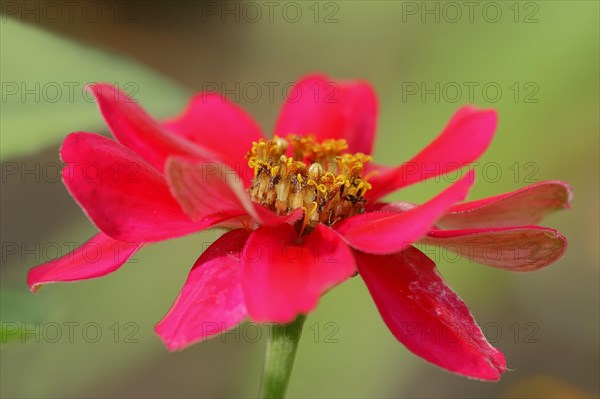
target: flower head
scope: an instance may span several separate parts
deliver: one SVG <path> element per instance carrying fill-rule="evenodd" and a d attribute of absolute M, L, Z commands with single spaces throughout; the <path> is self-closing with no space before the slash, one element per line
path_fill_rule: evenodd
<path fill-rule="evenodd" d="M 546 213 L 569 206 L 571 193 L 567 184 L 557 181 L 542 182 L 511 193 L 462 204 L 475 177 L 472 169 L 425 204 L 387 203 L 380 201 L 386 194 L 437 175 L 463 169 L 479 157 L 489 145 L 497 123 L 495 111 L 461 107 L 435 141 L 409 161 L 395 167 L 380 166 L 371 160 L 377 108 L 374 92 L 365 82 L 336 82 L 334 99 L 329 96 L 332 85 L 324 76 L 309 76 L 296 84 L 294 98 L 286 101 L 272 137 L 267 139 L 248 115 L 216 93 L 199 93 L 179 117 L 160 123 L 146 114 L 134 101 L 110 85 L 98 84 L 90 88 L 116 141 L 91 133 L 71 133 L 61 147 L 64 184 L 101 232 L 89 241 L 101 249 L 101 257 L 90 262 L 81 248 L 62 258 L 31 269 L 27 282 L 35 292 L 42 284 L 100 277 L 117 269 L 143 245 L 215 227 L 229 230 L 199 256 L 171 310 L 155 328 L 170 350 L 180 349 L 225 331 L 248 317 L 254 321 L 284 323 L 314 310 L 320 297 L 328 290 L 358 273 L 364 280 L 384 320 L 396 338 L 416 354 L 448 370 L 474 378 L 496 380 L 506 368 L 503 355 L 488 343 L 464 303 L 442 280 L 433 261 L 412 245 L 418 242 L 446 246 L 476 262 L 515 271 L 534 271 L 557 260 L 565 252 L 566 239 L 555 230 L 535 226 Z M 493 259 L 486 255 L 486 245 L 495 243 L 498 253 Z M 423 333 L 435 329 L 438 339 Z M 89 178 L 92 166 L 97 178 Z"/>
<path fill-rule="evenodd" d="M 276 136 L 269 140 L 263 139 L 252 144 L 252 148 L 247 155 L 249 166 L 255 171 L 250 192 L 251 200 L 265 206 L 280 215 L 285 215 L 299 208 L 303 209 L 304 221 L 301 228 L 303 233 L 308 233 L 319 223 L 331 225 L 338 221 L 354 215 L 365 213 L 365 201 L 364 195 L 371 186 L 363 177 L 364 164 L 372 158 L 361 153 L 354 154 L 342 153 L 348 146 L 344 139 L 329 139 L 319 143 L 311 136 L 304 137 L 291 135 L 286 140 Z M 305 229 L 308 224 L 309 230 Z"/>

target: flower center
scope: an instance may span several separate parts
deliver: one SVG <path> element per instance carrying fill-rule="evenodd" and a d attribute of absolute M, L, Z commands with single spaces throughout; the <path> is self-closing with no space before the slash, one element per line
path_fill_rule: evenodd
<path fill-rule="evenodd" d="M 342 152 L 349 147 L 344 139 L 327 139 L 319 143 L 312 136 L 304 137 L 289 135 L 285 139 L 275 136 L 271 139 L 253 142 L 251 150 L 247 154 L 248 165 L 254 169 L 254 178 L 249 192 L 252 200 L 269 208 L 280 215 L 285 215 L 299 208 L 304 208 L 304 222 L 301 227 L 300 236 L 307 226 L 311 230 L 319 223 L 331 225 L 335 222 L 353 215 L 363 213 L 366 201 L 364 197 L 365 193 L 372 186 L 362 177 L 365 162 L 371 161 L 371 157 L 361 153 L 351 154 Z"/>

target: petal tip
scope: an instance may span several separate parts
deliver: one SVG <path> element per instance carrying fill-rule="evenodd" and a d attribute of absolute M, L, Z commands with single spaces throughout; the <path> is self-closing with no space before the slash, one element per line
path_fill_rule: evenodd
<path fill-rule="evenodd" d="M 108 83 L 102 82 L 96 82 L 92 83 L 89 83 L 84 85 L 84 90 L 92 94 L 97 98 L 102 95 L 102 92 L 104 88 L 108 89 L 112 91 L 117 91 L 118 89 L 112 85 Z"/>
<path fill-rule="evenodd" d="M 40 278 L 36 276 L 37 272 L 37 267 L 33 267 L 28 271 L 27 276 L 27 284 L 31 293 L 36 294 L 40 291 L 39 290 L 48 282 L 43 282 Z"/>
<path fill-rule="evenodd" d="M 564 203 L 562 208 L 565 209 L 570 209 L 571 207 L 572 202 L 573 198 L 573 190 L 572 186 L 568 183 L 563 181 L 555 181 L 556 184 L 558 184 L 564 188 L 566 196 L 566 199 Z"/>
<path fill-rule="evenodd" d="M 42 282 L 34 283 L 28 282 L 29 289 L 31 293 L 36 294 L 43 288 L 45 284 L 41 283 Z"/>
<path fill-rule="evenodd" d="M 185 348 L 185 345 L 178 341 L 168 334 L 163 325 L 163 320 L 155 325 L 154 330 L 163 343 L 166 347 L 169 352 L 172 353 L 180 351 Z"/>

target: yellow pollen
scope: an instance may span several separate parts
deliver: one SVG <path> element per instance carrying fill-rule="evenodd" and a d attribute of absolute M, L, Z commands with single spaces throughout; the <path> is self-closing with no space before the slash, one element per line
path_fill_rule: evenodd
<path fill-rule="evenodd" d="M 249 190 L 253 201 L 262 204 L 281 215 L 287 214 L 298 208 L 305 210 L 303 221 L 298 225 L 299 235 L 310 232 L 319 223 L 330 225 L 340 220 L 356 214 L 364 213 L 365 200 L 364 195 L 372 187 L 363 176 L 364 164 L 371 160 L 370 156 L 360 153 L 352 154 L 344 152 L 349 147 L 344 139 L 327 139 L 318 143 L 313 136 L 288 135 L 285 139 L 276 136 L 269 140 L 262 139 L 254 143 L 246 156 L 249 165 L 254 171 L 254 178 L 252 186 Z"/>

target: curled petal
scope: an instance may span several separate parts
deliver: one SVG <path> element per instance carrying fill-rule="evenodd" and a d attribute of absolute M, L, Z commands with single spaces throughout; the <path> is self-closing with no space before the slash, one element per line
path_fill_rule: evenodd
<path fill-rule="evenodd" d="M 285 323 L 292 321 L 299 314 L 308 313 L 316 307 L 318 300 L 327 290 L 351 277 L 355 272 L 354 260 L 351 251 L 332 229 L 318 224 L 313 232 L 298 241 L 297 234 L 293 227 L 287 224 L 274 227 L 260 227 L 252 233 L 245 246 L 242 261 L 242 285 L 249 316 L 255 321 Z"/>
<path fill-rule="evenodd" d="M 63 181 L 72 195 L 99 229 L 116 240 L 131 242 L 152 242 L 184 235 L 213 225 L 219 220 L 204 220 L 200 222 L 194 222 L 187 217 L 170 193 L 165 177 L 133 151 L 110 139 L 99 135 L 88 133 L 73 133 L 66 138 L 61 148 L 61 156 L 66 165 L 62 172 Z"/>
<path fill-rule="evenodd" d="M 240 178 L 234 171 L 223 164 L 215 162 L 205 162 L 195 163 L 184 159 L 172 157 L 168 160 L 165 171 L 169 185 L 174 196 L 188 216 L 194 220 L 198 221 L 215 214 L 241 216 L 246 213 L 244 207 L 250 204 L 242 204 L 242 199 L 249 203 L 250 199 L 245 195 L 243 186 Z"/>
<path fill-rule="evenodd" d="M 464 199 L 473 183 L 473 174 L 471 170 L 467 175 L 427 202 L 410 210 L 397 214 L 382 212 L 368 213 L 351 217 L 335 224 L 334 228 L 342 235 L 348 244 L 354 248 L 368 253 L 379 254 L 396 253 L 406 248 L 426 234 L 450 206 Z"/>
<path fill-rule="evenodd" d="M 243 221 L 246 215 L 250 216 L 252 221 L 260 225 L 275 225 L 283 223 L 293 223 L 302 216 L 302 210 L 297 210 L 285 216 L 280 216 L 265 207 L 251 201 L 249 196 L 244 187 L 242 178 L 232 169 L 220 162 L 195 162 L 185 159 L 174 157 L 168 160 L 166 169 L 167 179 L 173 195 L 186 213 L 192 220 L 201 221 L 207 219 L 217 219 L 224 220 L 236 218 Z"/>
<path fill-rule="evenodd" d="M 178 297 L 170 310 L 154 329 L 171 351 L 182 349 L 196 342 L 204 340 L 229 329 L 241 322 L 246 316 L 246 312 L 240 282 L 241 253 L 249 234 L 246 230 L 238 229 L 226 233 L 211 245 L 199 258 L 194 265 Z"/>
<path fill-rule="evenodd" d="M 303 209 L 299 208 L 292 211 L 286 215 L 278 215 L 269 209 L 259 204 L 253 203 L 253 206 L 256 212 L 255 220 L 258 225 L 269 226 L 276 226 L 282 224 L 286 224 L 293 225 L 302 218 L 304 214 Z"/>
<path fill-rule="evenodd" d="M 409 161 L 397 167 L 387 167 L 368 164 L 367 175 L 371 174 L 369 181 L 374 187 L 366 193 L 366 197 L 373 201 L 400 188 L 459 169 L 478 159 L 488 147 L 493 137 L 497 124 L 497 113 L 493 110 L 480 110 L 471 106 L 467 106 L 458 110 L 438 137 L 418 154 Z"/>
<path fill-rule="evenodd" d="M 434 262 L 412 246 L 402 252 L 383 256 L 357 252 L 355 256 L 359 273 L 365 282 L 385 323 L 396 338 L 415 354 L 436 365 L 453 372 L 473 378 L 485 380 L 498 380 L 506 368 L 505 357 L 488 343 L 466 305 L 445 283 L 437 271 Z"/>
<path fill-rule="evenodd" d="M 452 229 L 520 226 L 537 224 L 547 215 L 557 210 L 569 208 L 572 197 L 572 189 L 567 183 L 560 181 L 544 181 L 507 193 L 475 201 L 463 203 L 451 207 L 438 223 L 441 227 Z"/>
<path fill-rule="evenodd" d="M 567 246 L 567 239 L 555 230 L 536 226 L 481 229 L 449 230 L 435 230 L 430 232 L 421 242 L 428 244 L 439 246 L 444 249 L 454 252 L 474 262 L 508 270 L 522 272 L 534 271 L 549 265 L 556 261 L 565 254 Z"/>
<path fill-rule="evenodd" d="M 302 79 L 291 89 L 288 99 L 284 105 L 276 125 L 275 134 L 284 137 L 289 134 L 310 135 L 315 135 L 318 141 L 326 139 L 347 139 L 350 153 L 361 152 L 367 154 L 371 154 L 375 135 L 377 111 L 377 101 L 375 93 L 368 83 L 360 81 L 331 81 L 326 76 L 318 75 L 311 75 Z"/>
<path fill-rule="evenodd" d="M 103 83 L 96 83 L 87 87 L 96 99 L 100 110 L 111 132 L 117 141 L 136 152 L 158 170 L 162 172 L 167 157 L 173 155 L 188 156 L 200 159 L 216 159 L 217 155 L 210 151 L 199 147 L 190 141 L 169 132 L 151 117 L 137 104 L 137 100 L 132 99 L 116 87 Z"/>
<path fill-rule="evenodd" d="M 245 171 L 248 167 L 244 157 L 249 150 L 253 141 L 257 141 L 264 137 L 259 127 L 248 114 L 236 105 L 228 101 L 224 96 L 214 93 L 200 93 L 192 98 L 185 111 L 176 118 L 163 122 L 163 126 L 167 129 L 203 148 L 210 150 L 231 168 L 237 171 L 241 177 L 246 178 L 252 176 Z"/>
<path fill-rule="evenodd" d="M 142 243 L 132 243 L 115 240 L 103 233 L 99 233 L 78 248 L 60 258 L 35 267 L 29 270 L 27 282 L 32 292 L 37 292 L 44 284 L 60 282 L 67 282 L 91 279 L 106 275 L 116 270 L 140 249 Z"/>

